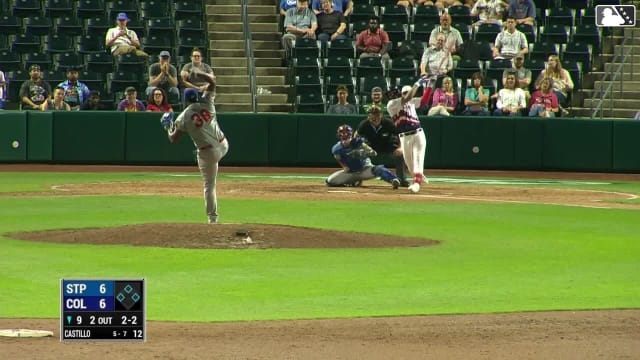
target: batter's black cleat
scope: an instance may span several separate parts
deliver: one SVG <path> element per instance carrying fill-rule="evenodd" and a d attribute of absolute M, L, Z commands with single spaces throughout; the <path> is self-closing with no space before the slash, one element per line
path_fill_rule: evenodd
<path fill-rule="evenodd" d="M 409 183 L 409 182 L 405 180 L 401 180 L 400 183 L 400 187 L 407 188 L 408 188 L 410 184 Z"/>
<path fill-rule="evenodd" d="M 398 179 L 393 179 L 391 182 L 391 183 L 393 190 L 397 190 L 401 184 L 400 185 L 400 180 Z"/>

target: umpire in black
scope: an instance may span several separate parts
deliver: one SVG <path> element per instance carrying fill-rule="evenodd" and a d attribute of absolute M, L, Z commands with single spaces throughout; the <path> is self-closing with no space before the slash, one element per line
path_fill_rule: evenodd
<path fill-rule="evenodd" d="M 383 117 L 382 109 L 376 105 L 371 105 L 367 110 L 367 118 L 360 123 L 357 128 L 356 135 L 364 138 L 367 144 L 377 152 L 378 156 L 385 155 L 393 157 L 397 175 L 401 182 L 401 187 L 408 187 L 409 184 L 405 178 L 405 167 L 399 139 L 396 133 L 396 127 L 390 119 Z"/>

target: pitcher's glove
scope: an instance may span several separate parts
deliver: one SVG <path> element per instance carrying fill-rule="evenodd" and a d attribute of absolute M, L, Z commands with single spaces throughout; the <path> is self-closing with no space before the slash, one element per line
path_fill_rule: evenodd
<path fill-rule="evenodd" d="M 168 131 L 169 130 L 173 130 L 175 125 L 174 120 L 174 114 L 171 112 L 167 112 L 162 115 L 160 122 L 164 129 Z"/>

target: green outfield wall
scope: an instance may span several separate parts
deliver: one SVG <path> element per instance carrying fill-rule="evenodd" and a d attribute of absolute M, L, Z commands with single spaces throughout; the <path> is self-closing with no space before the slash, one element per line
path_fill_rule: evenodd
<path fill-rule="evenodd" d="M 589 171 L 604 172 L 640 172 L 640 122 L 631 120 L 546 119 L 490 117 L 422 117 L 422 122 L 427 134 L 426 168 Z M 3 130 L 0 134 L 0 161 L 5 163 L 34 162 L 77 164 L 195 164 L 194 148 L 187 136 L 177 144 L 170 144 L 159 123 L 159 113 L 2 111 L 0 115 Z M 339 125 L 345 123 L 356 126 L 365 116 L 340 116 L 324 114 L 278 114 L 222 113 L 217 115 L 230 144 L 230 151 L 220 164 L 236 166 L 336 166 L 330 152 L 331 146 L 336 142 L 335 131 Z"/>

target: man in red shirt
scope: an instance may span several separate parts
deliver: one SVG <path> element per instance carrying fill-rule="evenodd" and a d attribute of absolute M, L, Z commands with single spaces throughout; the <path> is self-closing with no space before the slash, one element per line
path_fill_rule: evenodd
<path fill-rule="evenodd" d="M 369 22 L 369 29 L 363 31 L 357 35 L 356 42 L 356 49 L 361 52 L 360 59 L 370 57 L 380 57 L 384 62 L 388 62 L 390 59 L 388 52 L 391 45 L 388 34 L 379 27 L 379 18 L 376 16 L 371 16 Z"/>

